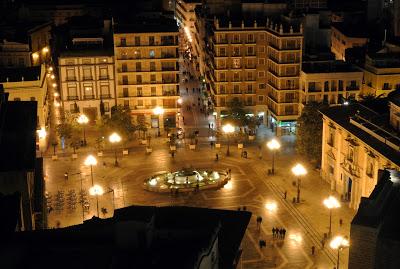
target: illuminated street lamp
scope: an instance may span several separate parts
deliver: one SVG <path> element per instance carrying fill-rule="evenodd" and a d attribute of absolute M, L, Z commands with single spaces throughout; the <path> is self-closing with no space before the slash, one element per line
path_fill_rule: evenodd
<path fill-rule="evenodd" d="M 42 53 L 45 54 L 49 52 L 49 48 L 48 47 L 44 47 L 42 50 Z"/>
<path fill-rule="evenodd" d="M 49 72 L 52 72 L 53 71 L 53 67 L 50 66 L 48 69 Z"/>
<path fill-rule="evenodd" d="M 41 128 L 41 129 L 37 131 L 39 139 L 43 139 L 46 138 L 47 134 L 47 133 L 44 127 Z"/>
<path fill-rule="evenodd" d="M 301 181 L 300 180 L 300 176 L 307 174 L 307 170 L 300 164 L 296 164 L 292 169 L 292 173 L 297 177 L 297 203 L 301 202 L 300 201 L 300 185 Z"/>
<path fill-rule="evenodd" d="M 55 79 L 55 75 L 53 73 L 50 77 L 51 79 Z"/>
<path fill-rule="evenodd" d="M 183 102 L 182 98 L 179 98 L 177 101 L 180 106 Z"/>
<path fill-rule="evenodd" d="M 340 251 L 344 249 L 345 248 L 349 247 L 349 240 L 345 237 L 340 236 L 336 236 L 335 239 L 334 237 L 330 243 L 330 246 L 331 248 L 336 250 L 337 248 L 337 269 L 339 269 L 339 259 Z"/>
<path fill-rule="evenodd" d="M 115 210 L 115 200 L 114 195 L 115 197 L 114 189 L 109 188 L 109 189 L 106 193 L 104 190 L 100 185 L 93 185 L 89 190 L 89 194 L 93 196 L 96 196 L 97 206 L 97 212 L 99 217 L 98 204 L 98 196 L 101 196 L 108 193 L 112 192 L 113 197 L 112 195 L 113 213 Z"/>
<path fill-rule="evenodd" d="M 231 135 L 234 131 L 234 127 L 231 124 L 227 124 L 222 127 L 223 132 L 227 135 L 228 140 L 227 145 L 227 150 L 226 155 L 229 156 L 230 154 L 230 133 Z"/>
<path fill-rule="evenodd" d="M 329 237 L 331 236 L 332 226 L 332 209 L 339 208 L 340 206 L 340 204 L 338 200 L 333 196 L 329 196 L 329 197 L 323 200 L 323 204 L 329 209 L 329 234 L 328 232 Z"/>
<path fill-rule="evenodd" d="M 56 83 L 52 83 L 52 87 L 55 88 L 57 87 L 57 84 Z"/>
<path fill-rule="evenodd" d="M 85 126 L 89 121 L 88 117 L 84 114 L 82 114 L 78 117 L 77 121 L 79 124 L 83 126 L 83 143 L 85 147 L 87 144 L 85 130 Z"/>
<path fill-rule="evenodd" d="M 153 109 L 153 114 L 159 116 L 160 114 L 161 116 L 164 112 L 164 109 L 162 107 L 158 106 Z M 160 137 L 160 120 L 158 116 L 158 137 L 159 135 Z"/>
<path fill-rule="evenodd" d="M 274 171 L 275 167 L 274 169 L 275 155 L 275 151 L 279 149 L 281 146 L 279 142 L 275 139 L 273 139 L 267 143 L 267 147 L 272 151 L 272 174 L 274 174 Z"/>
<path fill-rule="evenodd" d="M 85 167 L 86 166 L 90 166 L 91 176 L 92 189 L 93 188 L 94 188 L 93 171 L 93 166 L 97 165 L 97 159 L 92 155 L 88 155 L 84 162 Z M 97 200 L 97 214 L 99 218 L 98 202 L 98 198 Z M 99 191 L 95 189 L 94 189 L 91 191 Z M 96 197 L 97 199 L 97 194 Z"/>
<path fill-rule="evenodd" d="M 39 54 L 35 52 L 35 53 L 32 54 L 32 57 L 34 61 L 37 61 L 39 57 Z"/>
<path fill-rule="evenodd" d="M 121 141 L 121 137 L 116 133 L 115 132 L 113 133 L 109 136 L 109 140 L 112 144 L 116 145 L 115 144 L 120 142 Z M 117 151 L 116 146 L 114 146 L 115 160 L 115 165 L 117 168 L 118 164 L 119 166 L 117 156 Z"/>

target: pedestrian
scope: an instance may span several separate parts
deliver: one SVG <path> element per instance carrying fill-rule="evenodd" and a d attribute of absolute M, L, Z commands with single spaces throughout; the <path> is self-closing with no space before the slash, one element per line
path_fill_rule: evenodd
<path fill-rule="evenodd" d="M 315 248 L 314 244 L 311 248 L 311 254 L 314 255 L 315 253 Z"/>
<path fill-rule="evenodd" d="M 246 211 L 247 209 L 247 207 L 245 206 L 243 206 L 243 211 Z"/>
<path fill-rule="evenodd" d="M 324 249 L 325 241 L 325 239 L 322 239 L 321 242 L 322 249 Z"/>
<path fill-rule="evenodd" d="M 283 238 L 283 229 L 281 229 L 283 228 L 279 229 L 279 237 L 282 238 Z"/>
<path fill-rule="evenodd" d="M 188 88 L 186 88 L 186 91 L 188 95 Z"/>
<path fill-rule="evenodd" d="M 185 120 L 184 116 L 183 115 L 182 118 L 184 122 Z"/>
<path fill-rule="evenodd" d="M 219 157 L 218 153 L 216 153 L 216 161 L 218 161 Z"/>
<path fill-rule="evenodd" d="M 341 219 L 339 219 L 339 223 L 340 227 L 342 226 L 343 222 L 343 220 Z"/>
<path fill-rule="evenodd" d="M 214 124 L 212 122 L 211 124 L 211 128 L 213 129 L 214 128 Z"/>
<path fill-rule="evenodd" d="M 200 102 L 200 97 L 198 97 L 198 102 Z"/>
<path fill-rule="evenodd" d="M 256 220 L 257 224 L 257 229 L 260 230 L 260 226 L 262 222 L 262 217 L 260 216 L 258 216 Z"/>
<path fill-rule="evenodd" d="M 275 238 L 276 229 L 274 226 L 272 229 L 273 238 Z"/>
<path fill-rule="evenodd" d="M 286 229 L 284 227 L 283 229 L 283 238 L 285 238 L 286 233 Z"/>
<path fill-rule="evenodd" d="M 285 189 L 284 194 L 284 199 L 286 200 L 287 195 L 287 191 Z"/>
<path fill-rule="evenodd" d="M 208 125 L 209 130 L 211 127 L 210 122 Z"/>

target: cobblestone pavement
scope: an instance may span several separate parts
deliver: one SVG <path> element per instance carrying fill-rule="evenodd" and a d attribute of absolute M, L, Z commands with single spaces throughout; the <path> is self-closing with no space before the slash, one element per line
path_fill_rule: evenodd
<path fill-rule="evenodd" d="M 329 226 L 329 213 L 321 201 L 330 194 L 329 186 L 319 178 L 318 172 L 309 167 L 307 176 L 302 179 L 301 204 L 292 204 L 291 199 L 296 195 L 297 189 L 292 183 L 295 179 L 290 173 L 290 169 L 299 158 L 293 152 L 293 140 L 289 137 L 282 137 L 282 150 L 276 157 L 276 174 L 268 177 L 267 172 L 271 164 L 271 157 L 264 147 L 260 161 L 259 152 L 256 142 L 245 145 L 249 155 L 248 159 L 240 158 L 240 151 L 231 146 L 231 157 L 225 157 L 225 146 L 218 151 L 221 157 L 218 162 L 214 161 L 216 150 L 211 148 L 207 142 L 200 143 L 199 148 L 194 151 L 179 146 L 174 159 L 169 153 L 168 148 L 163 139 L 156 139 L 153 153 L 146 155 L 144 146 L 134 146 L 128 156 L 119 155 L 121 167 L 113 167 L 113 154 L 106 152 L 104 157 L 98 158 L 99 164 L 93 168 L 94 176 L 94 183 L 102 186 L 106 190 L 114 190 L 99 197 L 99 208 L 107 208 L 107 213 L 100 213 L 100 217 L 111 217 L 113 210 L 113 193 L 116 208 L 132 205 L 181 205 L 230 209 L 235 210 L 244 206 L 254 214 L 243 241 L 243 268 L 333 268 L 336 261 L 336 254 L 326 246 L 322 250 L 321 241 Z M 81 189 L 87 189 L 91 186 L 90 169 L 82 164 L 87 153 L 82 153 L 77 160 L 72 160 L 68 157 L 61 158 L 57 161 L 45 158 L 46 189 L 52 197 L 51 202 L 53 210 L 49 215 L 49 226 L 54 227 L 58 221 L 64 226 L 76 224 L 97 214 L 96 201 L 93 197 L 86 196 L 90 207 L 86 213 L 79 202 Z M 143 180 L 160 171 L 171 171 L 190 166 L 195 168 L 232 169 L 232 179 L 230 184 L 222 189 L 205 191 L 195 194 L 180 194 L 177 198 L 167 194 L 153 193 L 143 189 Z M 333 215 L 333 234 L 349 235 L 349 224 L 354 214 L 344 203 Z M 273 227 L 283 227 L 288 231 L 285 239 L 274 239 L 271 231 Z M 341 265 L 347 265 L 348 249 L 341 253 Z M 260 231 L 256 228 L 256 216 L 262 216 L 263 220 Z M 266 203 L 276 203 L 276 210 L 269 210 L 265 207 Z M 258 245 L 260 239 L 266 240 L 267 247 L 260 249 Z M 64 203 L 57 199 L 58 191 L 63 191 Z M 316 255 L 311 255 L 311 246 L 316 246 Z M 63 178 L 65 171 L 69 173 L 68 181 Z M 287 190 L 287 198 L 283 200 L 283 194 Z M 339 215 L 344 225 L 339 226 Z M 76 194 L 74 199 L 71 190 Z"/>

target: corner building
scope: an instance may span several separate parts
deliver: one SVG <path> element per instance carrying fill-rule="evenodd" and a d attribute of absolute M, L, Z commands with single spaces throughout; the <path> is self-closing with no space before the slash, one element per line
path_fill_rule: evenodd
<path fill-rule="evenodd" d="M 298 113 L 298 105 L 299 77 L 303 36 L 299 29 L 295 32 L 291 26 L 284 30 L 281 24 L 279 29 L 272 21 L 243 21 L 239 22 L 218 20 L 214 19 L 214 29 L 212 62 L 213 68 L 213 84 L 214 98 L 216 102 L 216 111 L 220 117 L 226 115 L 227 105 L 233 98 L 239 98 L 250 114 L 262 117 L 265 123 L 276 122 L 287 120 L 296 120 Z M 286 103 L 286 93 L 293 93 L 289 97 L 291 103 Z M 285 106 L 291 107 L 285 110 Z"/>
<path fill-rule="evenodd" d="M 143 122 L 149 127 L 164 129 L 164 127 L 176 127 L 177 120 L 179 92 L 179 65 L 178 60 L 179 56 L 178 49 L 179 44 L 178 39 L 179 32 L 178 27 L 173 19 L 159 19 L 155 25 L 154 20 L 150 21 L 143 20 L 139 22 L 130 24 L 116 24 L 114 27 L 114 44 L 117 101 L 117 105 L 122 105 L 130 109 L 135 123 Z M 157 107 L 164 108 L 164 113 L 156 116 L 152 110 Z"/>

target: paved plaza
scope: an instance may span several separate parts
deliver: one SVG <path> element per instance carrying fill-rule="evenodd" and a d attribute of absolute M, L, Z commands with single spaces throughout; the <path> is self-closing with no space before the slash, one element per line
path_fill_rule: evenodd
<path fill-rule="evenodd" d="M 138 145 L 132 148 L 130 154 L 124 157 L 120 154 L 120 167 L 113 167 L 113 152 L 106 152 L 104 157 L 98 157 L 98 165 L 93 168 L 95 184 L 101 185 L 106 190 L 114 190 L 99 197 L 99 208 L 107 208 L 107 214 L 100 213 L 100 217 L 111 217 L 113 209 L 113 193 L 115 207 L 119 208 L 132 205 L 155 205 L 159 206 L 180 205 L 238 210 L 244 206 L 254 214 L 243 242 L 243 268 L 333 268 L 336 261 L 336 253 L 329 249 L 328 244 L 322 249 L 321 242 L 324 233 L 328 233 L 329 219 L 328 210 L 322 205 L 322 200 L 331 194 L 328 184 L 322 181 L 317 171 L 308 166 L 308 173 L 301 181 L 301 204 L 294 204 L 291 199 L 297 195 L 297 187 L 292 184 L 295 179 L 289 169 L 298 161 L 305 161 L 294 154 L 292 137 L 283 137 L 282 142 L 282 149 L 276 157 L 276 174 L 268 177 L 267 172 L 271 165 L 271 157 L 264 147 L 261 161 L 257 142 L 247 144 L 246 149 L 249 155 L 248 159 L 241 158 L 239 150 L 232 146 L 230 158 L 225 156 L 225 146 L 219 150 L 221 160 L 215 161 L 216 149 L 212 149 L 205 140 L 194 152 L 183 146 L 178 148 L 176 155 L 172 158 L 164 139 L 154 139 L 154 151 L 150 154 L 145 154 L 145 147 Z M 82 188 L 87 190 L 91 185 L 90 168 L 83 165 L 84 159 L 89 152 L 82 152 L 76 161 L 67 156 L 55 161 L 45 157 L 46 189 L 52 196 L 53 205 L 58 191 L 64 191 L 65 201 L 62 209 L 52 211 L 49 215 L 49 227 L 55 227 L 58 221 L 62 226 L 77 224 L 96 215 L 96 200 L 92 197 L 88 196 L 89 210 L 84 213 L 78 202 L 74 210 L 68 206 L 68 192 L 72 190 L 78 195 Z M 218 170 L 232 169 L 232 178 L 230 183 L 222 189 L 174 195 L 150 192 L 143 189 L 143 181 L 158 172 L 179 170 L 184 167 L 207 168 Z M 349 235 L 349 223 L 355 213 L 344 205 L 333 214 L 333 234 Z M 272 227 L 284 227 L 287 231 L 286 239 L 274 239 L 272 235 Z M 347 264 L 348 249 L 341 253 L 342 266 Z M 257 215 L 263 218 L 260 231 L 258 230 L 256 221 Z M 264 206 L 268 203 L 276 203 L 276 210 L 269 210 Z M 259 239 L 266 240 L 267 247 L 260 249 Z M 311 255 L 311 246 L 316 246 L 315 255 Z M 68 181 L 64 179 L 65 171 L 69 173 Z M 342 226 L 339 225 L 339 215 L 343 222 Z M 288 196 L 284 200 L 285 190 Z"/>

